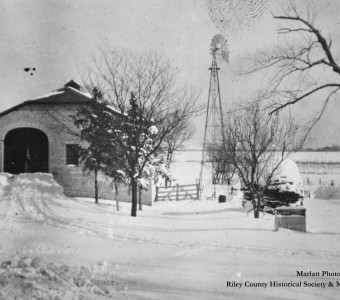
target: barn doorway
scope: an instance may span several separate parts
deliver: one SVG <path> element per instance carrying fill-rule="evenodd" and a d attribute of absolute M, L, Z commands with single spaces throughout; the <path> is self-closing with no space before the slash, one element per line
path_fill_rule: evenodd
<path fill-rule="evenodd" d="M 4 171 L 13 174 L 25 173 L 48 172 L 48 139 L 45 133 L 40 130 L 32 128 L 18 128 L 10 131 L 7 134 L 4 141 Z"/>

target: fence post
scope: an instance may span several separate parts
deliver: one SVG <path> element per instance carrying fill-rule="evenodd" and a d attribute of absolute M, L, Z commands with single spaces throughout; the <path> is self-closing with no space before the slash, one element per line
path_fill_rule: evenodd
<path fill-rule="evenodd" d="M 119 211 L 119 207 L 118 194 L 118 184 L 119 183 L 115 182 L 115 186 L 116 200 L 116 207 L 117 211 Z"/>
<path fill-rule="evenodd" d="M 142 189 L 143 188 L 139 187 L 139 195 L 138 193 L 139 197 L 139 210 L 142 210 Z"/>
<path fill-rule="evenodd" d="M 177 184 L 176 187 L 176 199 L 178 202 L 179 198 L 179 184 Z"/>
<path fill-rule="evenodd" d="M 199 189 L 200 187 L 198 182 L 196 185 L 196 197 L 198 201 L 199 199 Z"/>
<path fill-rule="evenodd" d="M 158 192 L 159 188 L 160 187 L 156 186 L 156 193 L 155 202 L 159 201 L 158 200 Z"/>

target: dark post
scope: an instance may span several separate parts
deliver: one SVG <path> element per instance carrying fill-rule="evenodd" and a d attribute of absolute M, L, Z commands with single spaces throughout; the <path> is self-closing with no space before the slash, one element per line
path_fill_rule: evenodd
<path fill-rule="evenodd" d="M 139 210 L 142 210 L 142 187 L 139 187 Z"/>
<path fill-rule="evenodd" d="M 95 182 L 94 181 L 95 185 L 95 203 L 98 204 L 98 170 L 96 167 L 94 170 L 94 176 L 95 176 L 94 180 Z"/>
<path fill-rule="evenodd" d="M 160 187 L 156 186 L 156 191 L 155 202 L 159 201 L 158 200 L 158 194 L 159 188 Z"/>
<path fill-rule="evenodd" d="M 118 194 L 118 184 L 116 181 L 114 185 L 115 185 L 116 200 L 116 207 L 117 211 L 119 211 L 119 207 Z"/>

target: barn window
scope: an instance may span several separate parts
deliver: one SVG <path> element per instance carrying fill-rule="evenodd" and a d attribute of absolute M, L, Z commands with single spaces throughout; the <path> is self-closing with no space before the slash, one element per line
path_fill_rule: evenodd
<path fill-rule="evenodd" d="M 69 165 L 73 165 L 78 166 L 79 160 L 79 145 L 75 144 L 67 144 L 66 147 L 66 164 Z"/>

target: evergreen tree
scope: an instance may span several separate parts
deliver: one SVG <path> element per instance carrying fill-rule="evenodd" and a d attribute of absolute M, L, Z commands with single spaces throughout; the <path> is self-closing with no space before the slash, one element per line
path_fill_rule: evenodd
<path fill-rule="evenodd" d="M 98 172 L 101 172 L 120 182 L 124 181 L 122 174 L 117 172 L 120 168 L 120 161 L 111 159 L 115 156 L 120 157 L 119 149 L 111 143 L 109 133 L 107 130 L 103 130 L 103 125 L 110 120 L 110 114 L 107 114 L 107 108 L 101 93 L 95 86 L 92 91 L 93 95 L 92 101 L 86 106 L 81 108 L 73 118 L 76 125 L 81 128 L 81 138 L 85 143 L 86 145 L 80 148 L 80 160 L 83 164 L 83 170 L 94 174 L 95 203 L 98 203 Z"/>
<path fill-rule="evenodd" d="M 116 187 L 117 182 L 128 184 L 131 186 L 132 194 L 132 206 L 131 213 L 134 217 L 136 214 L 138 198 L 138 190 L 147 188 L 150 179 L 154 178 L 160 173 L 164 172 L 165 168 L 161 166 L 164 162 L 158 150 L 160 148 L 155 139 L 158 133 L 157 127 L 150 121 L 144 119 L 142 111 L 139 106 L 133 93 L 131 91 L 129 103 L 130 107 L 126 115 L 120 115 L 115 112 L 102 97 L 98 89 L 93 88 L 93 102 L 88 106 L 81 109 L 75 117 L 75 124 L 82 128 L 81 133 L 81 138 L 88 143 L 87 147 L 82 147 L 82 160 L 84 164 L 84 169 L 97 173 L 101 171 L 112 179 Z"/>

